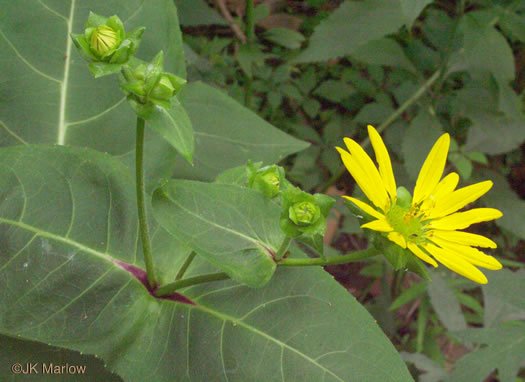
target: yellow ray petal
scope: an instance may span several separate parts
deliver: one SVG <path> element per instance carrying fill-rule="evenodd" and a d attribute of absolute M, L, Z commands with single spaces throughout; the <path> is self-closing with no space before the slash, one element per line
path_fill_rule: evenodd
<path fill-rule="evenodd" d="M 390 225 L 386 220 L 378 219 L 362 225 L 361 224 L 361 228 L 366 228 L 381 232 L 391 232 L 393 229 Z"/>
<path fill-rule="evenodd" d="M 493 183 L 490 181 L 486 181 L 478 183 L 465 187 L 461 188 L 436 201 L 436 206 L 428 215 L 429 218 L 436 218 L 448 215 L 460 209 L 466 205 L 476 200 L 488 191 L 492 187 Z"/>
<path fill-rule="evenodd" d="M 492 270 L 497 270 L 502 268 L 501 263 L 493 257 L 489 256 L 482 252 L 474 248 L 454 243 L 434 237 L 432 240 L 434 242 L 444 249 L 455 253 L 462 257 L 471 264 Z"/>
<path fill-rule="evenodd" d="M 487 279 L 481 271 L 457 254 L 447 251 L 432 244 L 423 244 L 423 248 L 432 254 L 437 260 L 448 268 L 457 273 L 471 280 L 481 284 L 487 284 Z"/>
<path fill-rule="evenodd" d="M 503 215 L 499 210 L 491 208 L 477 208 L 464 212 L 460 212 L 432 221 L 428 224 L 428 228 L 447 230 L 454 230 L 467 228 L 472 224 L 496 219 L 501 217 Z"/>
<path fill-rule="evenodd" d="M 345 166 L 352 176 L 358 185 L 365 194 L 370 201 L 377 207 L 384 211 L 385 211 L 386 207 L 386 200 L 378 194 L 376 185 L 370 178 L 366 172 L 364 172 L 353 156 L 349 153 L 339 147 L 335 147 L 340 154 L 343 162 Z M 385 193 L 386 198 L 386 190 Z"/>
<path fill-rule="evenodd" d="M 390 232 L 387 236 L 389 240 L 393 241 L 395 243 L 401 247 L 404 248 L 408 247 L 405 239 L 400 233 L 396 232 Z"/>
<path fill-rule="evenodd" d="M 432 265 L 432 266 L 437 267 L 438 265 L 434 259 L 433 259 L 425 253 L 415 244 L 409 242 L 407 245 L 409 250 L 422 260 Z"/>
<path fill-rule="evenodd" d="M 414 191 L 413 200 L 416 205 L 430 195 L 438 183 L 443 173 L 450 144 L 450 138 L 449 134 L 443 134 L 434 145 L 420 170 Z"/>
<path fill-rule="evenodd" d="M 352 156 L 360 167 L 367 175 L 372 183 L 374 192 L 378 201 L 380 202 L 383 207 L 381 209 L 385 211 L 390 202 L 383 182 L 376 167 L 371 159 L 365 151 L 353 140 L 348 138 L 344 138 L 344 141 Z"/>
<path fill-rule="evenodd" d="M 496 243 L 489 239 L 483 236 L 467 232 L 459 231 L 453 231 L 432 230 L 430 233 L 431 237 L 436 237 L 440 239 L 447 240 L 458 244 L 470 246 L 484 247 L 493 248 L 497 248 Z"/>
<path fill-rule="evenodd" d="M 390 158 L 387 150 L 381 137 L 374 127 L 370 125 L 367 126 L 369 135 L 375 154 L 377 162 L 379 166 L 379 172 L 386 189 L 393 203 L 395 202 L 396 198 L 396 185 Z"/>
<path fill-rule="evenodd" d="M 459 175 L 453 172 L 444 177 L 438 184 L 433 191 L 421 204 L 419 209 L 422 215 L 423 213 L 425 220 L 432 211 L 432 209 L 436 207 L 436 202 L 439 200 L 447 197 L 453 192 L 459 181 Z M 413 201 L 412 206 L 416 205 Z"/>
<path fill-rule="evenodd" d="M 343 196 L 343 198 L 347 199 L 353 203 L 359 208 L 368 214 L 380 220 L 384 220 L 386 219 L 384 215 L 377 211 L 373 208 L 367 204 L 355 198 L 347 196 Z"/>
<path fill-rule="evenodd" d="M 459 176 L 456 172 L 452 172 L 443 178 L 438 184 L 432 193 L 433 197 L 436 201 L 453 192 L 457 185 L 459 181 Z"/>

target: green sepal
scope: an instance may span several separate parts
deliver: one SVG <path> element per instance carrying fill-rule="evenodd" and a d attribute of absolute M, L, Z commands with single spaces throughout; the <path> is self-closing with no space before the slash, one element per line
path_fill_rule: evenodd
<path fill-rule="evenodd" d="M 95 29 L 100 26 L 107 25 L 108 18 L 102 16 L 90 11 L 87 21 L 85 25 L 85 28 L 91 28 Z"/>
<path fill-rule="evenodd" d="M 112 64 L 101 62 L 94 62 L 89 64 L 89 68 L 95 78 L 97 78 L 119 72 L 122 66 L 122 64 Z"/>
<path fill-rule="evenodd" d="M 399 186 L 396 191 L 396 195 L 397 199 L 396 204 L 402 207 L 407 209 L 411 207 L 412 201 L 412 196 L 408 190 L 405 187 Z"/>
<path fill-rule="evenodd" d="M 135 81 L 126 82 L 120 84 L 120 87 L 127 92 L 129 92 L 141 97 L 145 97 L 144 81 L 139 80 L 135 80 Z"/>
<path fill-rule="evenodd" d="M 131 42 L 128 40 L 124 40 L 117 49 L 114 50 L 110 59 L 110 63 L 119 64 L 124 64 L 128 62 L 130 58 L 131 54 Z"/>
<path fill-rule="evenodd" d="M 137 50 L 141 40 L 143 34 L 146 28 L 144 27 L 139 27 L 137 28 L 136 28 L 126 35 L 126 40 L 128 40 L 131 42 L 130 55 L 131 55 L 135 54 L 136 50 Z"/>
<path fill-rule="evenodd" d="M 125 39 L 126 37 L 123 23 L 122 22 L 118 16 L 114 15 L 107 19 L 106 25 L 114 30 L 118 32 L 121 41 Z"/>
<path fill-rule="evenodd" d="M 153 59 L 151 62 L 151 66 L 152 65 L 160 72 L 162 72 L 163 66 L 163 52 L 161 49 Z"/>
<path fill-rule="evenodd" d="M 84 59 L 88 61 L 93 60 L 98 60 L 98 59 L 91 51 L 89 46 L 89 42 L 86 39 L 85 35 L 81 34 L 73 34 L 72 32 L 71 37 L 80 54 L 82 55 Z"/>
<path fill-rule="evenodd" d="M 403 248 L 391 241 L 382 233 L 376 232 L 377 231 L 366 230 L 369 243 L 381 251 L 384 256 L 396 271 L 401 270 L 408 270 L 418 275 L 427 280 L 431 280 L 427 268 L 422 261 L 418 258 L 408 249 Z"/>
<path fill-rule="evenodd" d="M 164 108 L 164 109 L 169 110 L 171 107 L 171 101 L 169 100 L 165 100 L 153 98 L 149 98 L 150 101 L 154 104 Z"/>

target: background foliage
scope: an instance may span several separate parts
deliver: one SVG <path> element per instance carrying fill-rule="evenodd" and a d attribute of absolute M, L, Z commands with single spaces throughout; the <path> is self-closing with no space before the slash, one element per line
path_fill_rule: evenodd
<path fill-rule="evenodd" d="M 524 381 L 525 253 L 525 145 L 525 1 L 372 0 L 354 1 L 300 0 L 255 1 L 255 36 L 251 39 L 245 28 L 245 4 L 243 0 L 64 1 L 2 0 L 0 20 L 0 146 L 5 146 L 0 155 L 0 249 L 9 256 L 0 256 L 0 351 L 2 380 L 16 379 L 3 364 L 28 360 L 77 360 L 88 365 L 86 380 L 115 379 L 138 380 L 154 372 L 163 381 L 177 374 L 180 380 L 270 380 L 276 376 L 309 380 L 410 380 L 408 373 L 368 313 L 372 315 L 406 362 L 415 381 Z M 251 160 L 285 165 L 289 179 L 309 191 L 336 195 L 358 193 L 334 149 L 346 135 L 366 144 L 365 124 L 378 126 L 393 157 L 396 179 L 407 187 L 413 185 L 421 165 L 435 139 L 445 131 L 453 137 L 446 171 L 458 171 L 464 185 L 488 178 L 495 184 L 482 203 L 503 211 L 501 220 L 474 229 L 499 243 L 493 253 L 507 269 L 488 273 L 489 285 L 480 287 L 441 268 L 431 273 L 432 281 L 422 280 L 414 274 L 396 273 L 379 257 L 360 263 L 326 268 L 353 297 L 322 270 L 278 270 L 267 288 L 252 290 L 229 281 L 188 290 L 185 294 L 199 303 L 199 308 L 151 299 L 139 283 L 111 261 L 117 259 L 142 267 L 129 172 L 134 162 L 134 118 L 112 78 L 94 81 L 68 39 L 68 32 L 81 30 L 89 9 L 104 15 L 118 14 L 129 26 L 146 25 L 147 31 L 139 51 L 141 58 L 151 59 L 160 48 L 165 51 L 165 67 L 190 81 L 179 97 L 195 130 L 195 166 L 191 167 L 154 132 L 147 132 L 148 189 L 152 191 L 163 178 L 175 177 L 210 182 L 223 171 Z M 339 199 L 329 223 L 324 247 L 326 256 L 366 248 L 366 240 L 356 220 Z M 187 233 L 154 225 L 154 248 L 168 281 L 189 251 Z M 261 221 L 253 237 L 247 232 L 238 232 L 271 246 L 277 245 L 270 221 Z M 206 204 L 223 200 L 226 186 L 209 183 Z M 180 187 L 192 198 L 192 181 L 173 181 L 163 188 Z M 230 224 L 227 210 L 212 221 L 218 230 Z M 337 340 L 352 344 L 338 355 L 328 356 Z M 55 143 L 92 148 L 101 154 L 86 149 L 52 148 Z M 41 296 L 54 295 L 59 284 L 62 300 L 43 301 Z M 269 237 L 259 238 L 259 227 L 269 226 Z M 232 252 L 228 241 L 211 245 Z M 210 266 L 202 262 L 191 271 L 197 274 Z M 73 281 L 77 274 L 86 274 L 82 284 Z M 98 355 L 99 359 L 80 355 L 77 351 Z M 191 348 L 177 349 L 179 343 L 191 343 Z M 174 370 L 176 364 L 188 365 L 184 371 Z M 210 364 L 200 371 L 190 365 Z M 288 338 L 299 326 L 307 329 Z M 237 211 L 244 218 L 255 212 Z M 36 283 L 27 293 L 28 280 Z M 86 305 L 96 308 L 87 316 Z M 327 303 L 335 311 L 326 314 Z M 352 359 L 364 352 L 364 359 Z"/>

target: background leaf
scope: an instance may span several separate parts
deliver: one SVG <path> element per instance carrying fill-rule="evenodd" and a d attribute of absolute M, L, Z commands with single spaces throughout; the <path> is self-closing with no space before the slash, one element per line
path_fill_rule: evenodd
<path fill-rule="evenodd" d="M 425 110 L 421 110 L 415 118 L 411 122 L 405 134 L 402 144 L 402 151 L 404 159 L 404 165 L 412 180 L 416 180 L 420 170 L 433 145 L 442 134 L 442 128 L 437 118 L 431 115 Z"/>
<path fill-rule="evenodd" d="M 456 362 L 455 368 L 452 373 L 448 381 L 451 382 L 476 382 L 484 380 L 496 367 L 498 371 L 499 382 L 515 382 L 521 364 L 525 359 L 525 323 L 514 321 L 504 325 L 493 328 L 482 328 L 470 329 L 466 331 L 454 334 L 458 337 L 465 341 L 470 341 L 478 343 L 489 345 L 466 355 Z"/>
<path fill-rule="evenodd" d="M 361 2 L 346 1 L 315 28 L 307 48 L 299 55 L 295 61 L 300 63 L 324 61 L 353 53 L 358 47 L 370 41 L 378 39 L 397 30 L 404 24 L 405 20 L 399 0 L 368 0 Z"/>
<path fill-rule="evenodd" d="M 436 271 L 429 270 L 432 278 L 432 282 L 428 283 L 428 293 L 430 297 L 430 301 L 440 320 L 447 329 L 452 331 L 463 330 L 467 328 L 465 319 L 461 311 L 461 307 L 452 289 L 440 276 Z"/>
<path fill-rule="evenodd" d="M 215 9 L 211 8 L 204 0 L 174 0 L 177 7 L 181 25 L 187 26 L 208 25 L 228 25 L 227 21 L 220 16 Z"/>
<path fill-rule="evenodd" d="M 220 91 L 200 82 L 195 82 L 184 87 L 180 94 L 180 100 L 187 112 L 193 125 L 195 142 L 194 167 L 181 161 L 177 162 L 176 176 L 190 179 L 213 180 L 218 174 L 226 169 L 246 164 L 249 159 L 254 162 L 262 161 L 264 165 L 274 164 L 286 156 L 306 148 L 308 144 L 292 137 L 278 130 L 258 116 L 235 101 Z"/>
<path fill-rule="evenodd" d="M 486 205 L 500 210 L 504 215 L 495 221 L 497 225 L 513 233 L 519 237 L 525 238 L 525 227 L 523 224 L 523 218 L 525 215 L 525 201 L 519 198 L 517 194 L 512 190 L 505 177 L 493 171 L 484 170 L 479 173 L 477 179 L 491 179 L 494 184 L 490 192 L 485 196 L 485 200 Z"/>
<path fill-rule="evenodd" d="M 358 60 L 365 62 L 372 65 L 381 65 L 399 67 L 414 72 L 416 71 L 412 63 L 408 60 L 399 44 L 391 38 L 381 38 L 381 39 L 370 41 L 365 44 L 358 47 L 358 48 L 350 55 Z"/>
<path fill-rule="evenodd" d="M 405 22 L 408 28 L 410 29 L 413 23 L 417 18 L 421 12 L 428 4 L 432 3 L 432 0 L 400 0 L 401 8 L 406 20 Z"/>

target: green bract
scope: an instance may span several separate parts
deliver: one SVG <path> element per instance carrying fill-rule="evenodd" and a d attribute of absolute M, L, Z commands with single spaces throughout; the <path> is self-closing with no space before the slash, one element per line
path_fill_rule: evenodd
<path fill-rule="evenodd" d="M 135 29 L 128 34 L 125 33 L 123 24 L 119 17 L 115 15 L 108 18 L 90 12 L 85 28 L 84 34 L 72 34 L 71 36 L 78 50 L 86 60 L 90 63 L 89 67 L 95 77 L 99 77 L 118 72 L 136 51 L 145 28 L 141 27 Z"/>
<path fill-rule="evenodd" d="M 150 64 L 134 57 L 129 60 L 128 65 L 124 66 L 120 80 L 120 86 L 128 94 L 128 100 L 139 116 L 147 119 L 154 108 L 157 105 L 169 110 L 171 106 L 171 98 L 177 94 L 186 82 L 186 80 L 170 73 L 163 72 L 163 53 L 161 50 Z"/>
<path fill-rule="evenodd" d="M 282 199 L 280 223 L 281 228 L 286 235 L 290 237 L 296 237 L 302 235 L 310 236 L 319 235 L 324 235 L 326 227 L 326 219 L 332 206 L 335 201 L 329 196 L 322 194 L 311 195 L 295 187 L 290 187 L 282 192 Z"/>
<path fill-rule="evenodd" d="M 271 198 L 278 196 L 281 191 L 285 187 L 288 182 L 286 181 L 283 168 L 276 165 L 268 166 L 257 169 L 258 168 L 250 163 L 248 165 L 250 173 L 248 181 L 248 187 L 255 189 L 263 193 L 266 197 Z"/>

